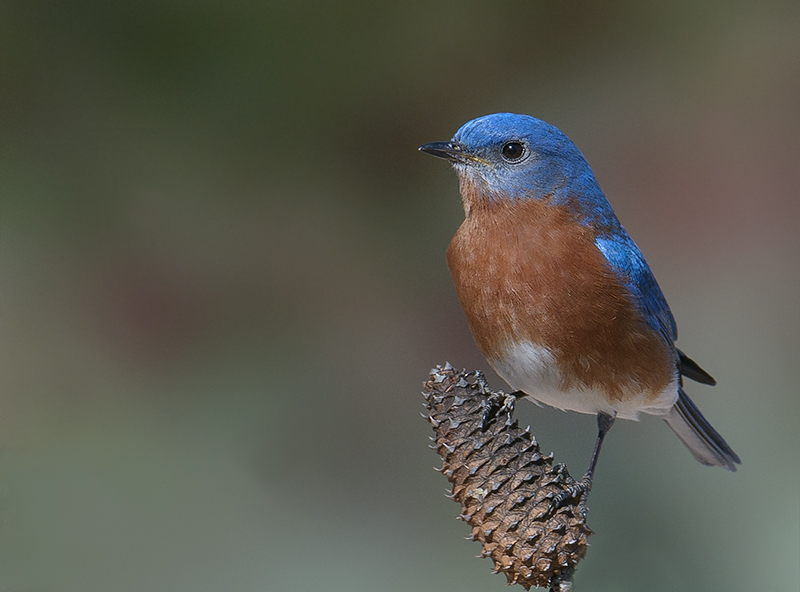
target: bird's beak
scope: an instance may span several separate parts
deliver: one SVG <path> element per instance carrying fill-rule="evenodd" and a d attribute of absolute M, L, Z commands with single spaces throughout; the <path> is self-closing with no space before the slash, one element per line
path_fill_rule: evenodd
<path fill-rule="evenodd" d="M 452 142 L 432 142 L 419 147 L 419 150 L 435 156 L 453 161 L 460 160 L 463 155 L 460 151 L 460 147 Z"/>
<path fill-rule="evenodd" d="M 419 147 L 420 151 L 448 160 L 453 163 L 484 162 L 483 160 L 464 152 L 462 146 L 456 142 L 451 141 L 449 142 L 432 142 Z"/>

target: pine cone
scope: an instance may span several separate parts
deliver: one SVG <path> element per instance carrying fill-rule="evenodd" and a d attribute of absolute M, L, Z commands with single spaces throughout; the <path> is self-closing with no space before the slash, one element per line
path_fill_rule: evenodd
<path fill-rule="evenodd" d="M 586 553 L 588 535 L 593 534 L 585 523 L 578 499 L 570 498 L 556 509 L 551 502 L 555 496 L 576 484 L 564 465 L 551 463 L 554 457 L 542 455 L 535 438 L 512 419 L 514 396 L 490 392 L 481 372 L 457 372 L 449 363 L 433 370 L 423 392 L 429 419 L 435 430 L 434 447 L 443 459 L 442 472 L 453 485 L 450 498 L 462 505 L 461 518 L 473 528 L 469 539 L 479 541 L 483 546 L 481 557 L 492 557 L 496 572 L 505 573 L 509 583 L 521 584 L 527 591 L 532 586 L 550 586 L 552 590 L 570 590 L 573 570 Z"/>

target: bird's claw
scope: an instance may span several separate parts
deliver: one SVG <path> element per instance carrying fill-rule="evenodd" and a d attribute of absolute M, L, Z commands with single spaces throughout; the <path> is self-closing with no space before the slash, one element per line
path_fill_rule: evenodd
<path fill-rule="evenodd" d="M 585 517 L 588 511 L 586 503 L 590 492 L 592 488 L 592 477 L 585 474 L 582 478 L 574 482 L 563 490 L 551 500 L 550 509 L 551 514 L 555 512 L 567 502 L 573 499 L 579 499 L 578 508 L 581 515 Z"/>
<path fill-rule="evenodd" d="M 481 420 L 481 429 L 485 431 L 493 419 L 500 415 L 506 415 L 510 418 L 514 410 L 517 397 L 516 393 L 506 394 L 502 392 L 493 393 L 482 402 L 483 410 Z"/>

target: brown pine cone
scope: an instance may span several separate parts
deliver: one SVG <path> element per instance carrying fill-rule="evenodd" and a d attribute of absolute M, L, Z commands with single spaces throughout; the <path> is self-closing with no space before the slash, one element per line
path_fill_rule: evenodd
<path fill-rule="evenodd" d="M 463 505 L 460 517 L 472 527 L 471 539 L 482 543 L 482 557 L 492 557 L 496 572 L 505 573 L 509 583 L 521 584 L 526 590 L 533 586 L 550 586 L 552 590 L 571 590 L 572 575 L 577 564 L 585 555 L 588 537 L 592 532 L 585 523 L 578 499 L 570 497 L 556 509 L 551 502 L 554 497 L 576 484 L 563 465 L 552 465 L 553 456 L 543 456 L 535 439 L 528 430 L 522 430 L 512 416 L 515 397 L 489 391 L 481 372 L 457 372 L 449 363 L 433 370 L 423 392 L 429 420 L 435 430 L 434 447 L 443 459 L 442 472 L 452 484 L 451 499 Z"/>

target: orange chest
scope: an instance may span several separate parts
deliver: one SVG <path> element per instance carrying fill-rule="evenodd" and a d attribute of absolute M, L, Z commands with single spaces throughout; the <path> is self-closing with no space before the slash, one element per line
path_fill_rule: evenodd
<path fill-rule="evenodd" d="M 514 343 L 529 342 L 551 351 L 564 371 L 582 384 L 606 383 L 605 374 L 644 383 L 653 379 L 652 372 L 657 369 L 659 384 L 670 377 L 670 357 L 667 347 L 639 314 L 630 295 L 596 246 L 592 230 L 575 222 L 566 209 L 531 200 L 509 206 L 470 212 L 448 247 L 447 259 L 462 306 L 477 344 L 489 361 L 502 359 Z"/>
<path fill-rule="evenodd" d="M 592 231 L 574 222 L 562 208 L 530 202 L 471 213 L 461 226 L 449 246 L 447 259 L 461 302 L 476 338 L 486 354 L 502 341 L 525 339 L 542 344 L 550 343 L 565 331 L 574 333 L 583 324 L 600 322 L 599 310 L 616 310 L 626 297 L 595 245 Z"/>

